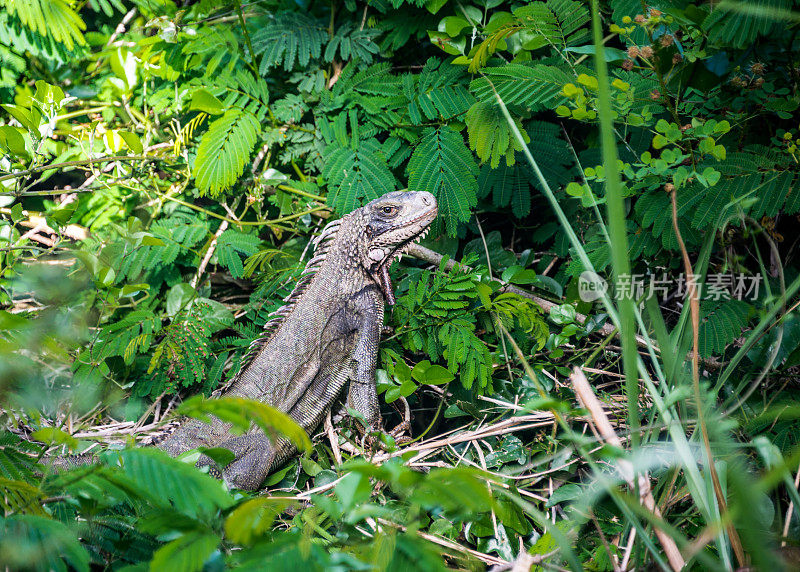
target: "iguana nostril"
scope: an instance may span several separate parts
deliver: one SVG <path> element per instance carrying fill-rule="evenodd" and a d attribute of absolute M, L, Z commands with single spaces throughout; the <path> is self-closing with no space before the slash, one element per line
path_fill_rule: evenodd
<path fill-rule="evenodd" d="M 424 195 L 422 197 L 422 201 L 425 206 L 430 205 L 431 202 L 429 197 Z"/>

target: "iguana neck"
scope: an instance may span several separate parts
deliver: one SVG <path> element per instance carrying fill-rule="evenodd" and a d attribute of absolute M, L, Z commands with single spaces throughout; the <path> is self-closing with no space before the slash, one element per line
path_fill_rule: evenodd
<path fill-rule="evenodd" d="M 216 395 L 223 394 L 247 368 L 261 349 L 269 343 L 279 329 L 284 325 L 304 296 L 313 296 L 320 299 L 316 301 L 322 305 L 322 298 L 334 297 L 345 300 L 374 281 L 360 261 L 364 248 L 364 234 L 367 224 L 361 211 L 357 210 L 336 221 L 329 223 L 314 241 L 314 254 L 306 265 L 294 289 L 284 300 L 284 304 L 272 313 L 260 337 L 252 342 L 248 351 L 242 360 L 239 373 L 229 383 L 215 391 Z"/>

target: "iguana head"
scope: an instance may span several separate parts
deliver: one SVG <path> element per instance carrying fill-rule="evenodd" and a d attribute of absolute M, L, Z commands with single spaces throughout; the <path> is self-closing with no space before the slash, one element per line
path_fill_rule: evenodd
<path fill-rule="evenodd" d="M 430 225 L 438 213 L 437 203 L 433 194 L 423 191 L 399 191 L 388 193 L 374 200 L 363 207 L 366 223 L 363 248 L 361 249 L 362 265 L 381 288 L 387 301 L 392 306 L 395 302 L 394 293 L 388 270 L 393 260 L 398 257 L 414 242 L 427 234 Z"/>

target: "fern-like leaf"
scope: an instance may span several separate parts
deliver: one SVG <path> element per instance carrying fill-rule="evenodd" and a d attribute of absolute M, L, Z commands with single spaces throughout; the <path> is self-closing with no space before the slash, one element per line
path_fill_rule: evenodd
<path fill-rule="evenodd" d="M 465 388 L 470 389 L 477 380 L 478 390 L 483 389 L 489 384 L 491 357 L 485 343 L 474 334 L 475 324 L 463 319 L 459 319 L 445 322 L 439 332 L 439 341 L 445 345 L 444 354 L 448 364 L 448 369 L 452 371 L 459 371 L 459 376 Z"/>
<path fill-rule="evenodd" d="M 408 109 L 411 122 L 418 125 L 425 119 L 429 120 L 450 119 L 464 113 L 475 103 L 475 99 L 463 85 L 464 72 L 456 66 L 445 64 L 435 58 L 430 58 L 418 76 L 406 75 L 403 79 L 403 88 L 405 96 L 410 100 Z"/>
<path fill-rule="evenodd" d="M 51 37 L 57 42 L 62 43 L 68 50 L 72 50 L 75 45 L 85 45 L 86 42 L 81 31 L 86 30 L 86 25 L 80 17 L 65 0 L 0 0 L 0 4 L 11 14 L 19 18 L 23 25 L 44 37 Z"/>
<path fill-rule="evenodd" d="M 337 53 L 342 61 L 348 61 L 352 59 L 356 59 L 368 65 L 372 63 L 374 56 L 379 52 L 379 48 L 375 41 L 382 31 L 375 29 L 357 29 L 353 23 L 347 23 L 339 28 L 328 44 L 324 53 L 324 59 L 329 62 L 333 61 L 336 57 Z"/>
<path fill-rule="evenodd" d="M 410 190 L 425 190 L 433 193 L 436 197 L 449 234 L 455 236 L 458 223 L 467 221 L 470 216 L 470 208 L 477 204 L 477 182 L 478 168 L 460 133 L 447 126 L 426 129 L 420 142 L 410 158 L 407 169 Z"/>
<path fill-rule="evenodd" d="M 309 16 L 296 12 L 287 11 L 276 14 L 274 20 L 256 32 L 253 37 L 253 48 L 256 54 L 262 54 L 259 71 L 262 76 L 266 74 L 270 68 L 282 65 L 284 70 L 288 71 L 292 70 L 296 62 L 305 67 L 312 57 L 320 58 L 322 46 L 328 39 L 324 26 Z"/>
<path fill-rule="evenodd" d="M 564 97 L 561 93 L 563 86 L 572 81 L 574 76 L 558 67 L 549 65 L 526 65 L 513 63 L 500 67 L 484 69 L 484 77 L 472 81 L 470 88 L 474 95 L 481 101 L 493 101 L 495 97 L 492 85 L 499 95 L 507 105 L 521 105 L 532 111 L 536 111 L 557 105 Z"/>
<path fill-rule="evenodd" d="M 590 18 L 588 6 L 584 3 L 573 0 L 549 0 L 545 2 L 534 2 L 513 11 L 514 15 L 525 29 L 540 37 L 543 45 L 548 44 L 559 47 L 572 46 L 586 41 L 589 36 L 588 28 L 585 27 Z M 527 41 L 531 42 L 533 38 Z"/>
<path fill-rule="evenodd" d="M 515 151 L 521 151 L 522 147 L 514 136 L 499 106 L 493 101 L 475 102 L 466 115 L 466 120 L 468 131 L 470 147 L 474 150 L 482 162 L 489 161 L 493 169 L 499 165 L 501 157 L 505 157 L 507 166 L 513 166 L 515 162 Z M 525 142 L 529 144 L 530 140 L 519 119 L 514 119 L 517 127 L 520 131 Z"/>
<path fill-rule="evenodd" d="M 379 143 L 373 139 L 359 142 L 355 149 L 336 143 L 328 147 L 328 157 L 322 173 L 327 182 L 330 190 L 328 201 L 339 213 L 347 213 L 380 196 L 397 188 L 395 178 L 389 169 Z"/>
<path fill-rule="evenodd" d="M 725 301 L 711 302 L 704 303 L 701 315 L 701 321 L 699 331 L 699 348 L 700 354 L 707 357 L 721 354 L 729 344 L 742 335 L 743 330 L 747 324 L 750 314 L 751 306 L 745 302 L 733 299 Z"/>
<path fill-rule="evenodd" d="M 223 78 L 234 73 L 241 60 L 237 35 L 229 28 L 218 26 L 200 28 L 196 35 L 185 42 L 181 50 L 187 57 L 184 65 L 186 69 L 197 70 L 202 70 L 205 78 Z"/>
<path fill-rule="evenodd" d="M 217 256 L 219 263 L 226 267 L 230 270 L 232 276 L 236 278 L 240 278 L 244 276 L 244 269 L 240 255 L 240 253 L 247 257 L 257 253 L 261 242 L 257 235 L 247 234 L 231 229 L 224 231 L 219 238 L 217 244 Z"/>
<path fill-rule="evenodd" d="M 500 207 L 511 206 L 513 214 L 520 219 L 530 213 L 531 199 L 530 186 L 529 182 L 530 178 L 527 172 L 519 165 L 512 166 L 500 165 L 497 169 L 490 168 L 489 164 L 483 164 L 478 181 L 481 196 L 486 197 L 491 195 L 493 204 Z"/>
<path fill-rule="evenodd" d="M 251 113 L 234 107 L 211 124 L 201 140 L 195 161 L 195 177 L 198 188 L 204 193 L 216 196 L 234 184 L 241 175 L 261 129 L 259 123 Z"/>
<path fill-rule="evenodd" d="M 776 10 L 789 11 L 794 3 L 790 0 L 750 0 L 747 4 L 748 11 L 744 13 L 733 10 L 724 2 L 715 7 L 705 19 L 701 27 L 707 32 L 710 41 L 716 44 L 740 48 L 749 47 L 757 37 L 766 35 L 771 31 L 778 21 L 771 13 Z"/>

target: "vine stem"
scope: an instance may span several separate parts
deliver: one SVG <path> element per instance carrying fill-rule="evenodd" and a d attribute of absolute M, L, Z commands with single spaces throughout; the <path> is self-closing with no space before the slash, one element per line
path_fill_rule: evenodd
<path fill-rule="evenodd" d="M 246 43 L 251 58 L 250 67 L 253 72 L 257 74 L 256 58 L 248 30 L 247 30 L 240 0 L 235 0 L 236 9 Z"/>
<path fill-rule="evenodd" d="M 7 180 L 24 177 L 35 173 L 75 166 L 90 165 L 96 163 L 102 163 L 116 161 L 160 161 L 164 159 L 158 157 L 133 155 L 135 156 L 123 156 L 103 157 L 91 159 L 76 160 L 67 162 L 43 165 L 23 171 L 19 171 L 5 175 L 0 176 L 0 182 Z"/>

